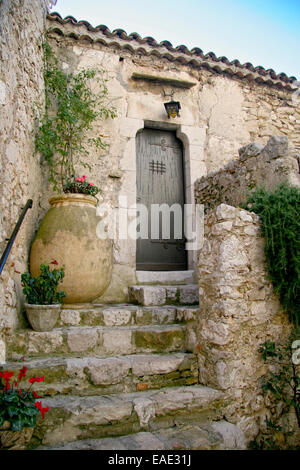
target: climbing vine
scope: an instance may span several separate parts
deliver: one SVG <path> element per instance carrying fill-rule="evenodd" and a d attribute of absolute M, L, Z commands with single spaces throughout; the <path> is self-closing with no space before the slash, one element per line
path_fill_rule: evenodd
<path fill-rule="evenodd" d="M 256 213 L 260 216 L 262 229 L 262 234 L 265 239 L 265 252 L 267 265 L 269 276 L 273 284 L 275 292 L 278 294 L 281 304 L 297 328 L 300 324 L 300 189 L 283 183 L 272 191 L 268 191 L 264 188 L 258 188 L 248 196 L 247 201 L 244 207 Z"/>
<path fill-rule="evenodd" d="M 287 447 L 286 437 L 283 432 L 280 419 L 282 413 L 288 413 L 293 406 L 298 426 L 300 429 L 300 378 L 299 374 L 300 368 L 300 329 L 295 328 L 284 345 L 279 345 L 269 340 L 260 346 L 259 351 L 265 363 L 271 365 L 269 373 L 263 380 L 262 389 L 266 396 L 273 397 L 270 418 L 266 420 L 266 427 L 259 437 L 254 440 L 250 445 L 251 449 L 267 450 L 279 450 Z M 298 445 L 297 449 L 300 449 Z"/>
<path fill-rule="evenodd" d="M 89 153 L 89 149 L 91 145 L 96 148 L 105 149 L 108 145 L 104 140 L 104 136 L 99 133 L 93 137 L 87 137 L 87 133 L 93 129 L 92 125 L 96 120 L 116 117 L 116 110 L 109 102 L 108 95 L 106 71 L 98 69 L 84 69 L 76 74 L 62 70 L 49 44 L 45 41 L 43 48 L 45 95 L 45 112 L 38 128 L 35 139 L 35 148 L 49 165 L 50 173 L 49 181 L 53 183 L 53 188 L 57 191 L 59 179 L 64 191 L 68 192 L 68 187 L 75 182 L 75 162 L 79 163 L 84 167 L 90 167 L 84 159 Z M 93 85 L 97 84 L 97 92 L 93 91 L 91 85 L 93 79 Z"/>

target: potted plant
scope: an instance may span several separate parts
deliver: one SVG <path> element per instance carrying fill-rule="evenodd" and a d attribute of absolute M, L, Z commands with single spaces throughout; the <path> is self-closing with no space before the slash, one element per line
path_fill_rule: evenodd
<path fill-rule="evenodd" d="M 105 149 L 108 145 L 103 141 L 104 135 L 92 134 L 93 124 L 97 120 L 116 117 L 115 111 L 109 102 L 105 74 L 103 70 L 84 69 L 77 73 L 67 72 L 61 68 L 49 45 L 45 42 L 44 47 L 45 113 L 36 134 L 35 143 L 36 150 L 48 165 L 50 176 L 49 180 L 53 183 L 53 189 L 60 193 L 49 200 L 51 207 L 42 221 L 32 245 L 30 256 L 30 269 L 32 276 L 36 275 L 42 262 L 55 256 L 60 266 L 65 266 L 66 272 L 62 287 L 67 296 L 65 302 L 70 304 L 80 304 L 94 300 L 104 292 L 110 282 L 112 271 L 112 240 L 97 238 L 97 227 L 99 220 L 96 211 L 98 187 L 88 181 L 86 176 L 76 176 L 75 168 L 76 163 L 85 168 L 91 168 L 86 160 L 92 145 L 96 149 Z"/>
<path fill-rule="evenodd" d="M 31 389 L 35 382 L 42 382 L 45 377 L 32 377 L 28 380 L 30 385 L 27 391 L 20 385 L 26 375 L 27 369 L 25 366 L 19 370 L 18 377 L 14 378 L 14 371 L 0 371 L 0 384 L 2 388 L 0 391 L 0 449 L 20 450 L 25 449 L 29 443 L 32 436 L 34 427 L 36 423 L 37 416 L 40 412 L 43 419 L 46 412 L 49 411 L 49 407 L 43 407 L 41 402 L 35 400 L 40 397 Z"/>
<path fill-rule="evenodd" d="M 21 278 L 23 289 L 26 299 L 25 307 L 28 320 L 30 324 L 35 331 L 50 331 L 56 324 L 61 307 L 62 300 L 66 295 L 64 291 L 57 291 L 58 285 L 64 279 L 64 270 L 62 267 L 60 270 L 56 269 L 50 270 L 49 264 L 40 264 L 40 274 L 33 278 L 29 272 L 22 274 Z M 58 264 L 55 259 L 51 264 L 56 265 Z"/>

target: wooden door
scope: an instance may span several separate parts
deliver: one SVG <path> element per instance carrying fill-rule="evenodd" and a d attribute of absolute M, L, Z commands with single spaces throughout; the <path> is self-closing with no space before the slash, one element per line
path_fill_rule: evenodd
<path fill-rule="evenodd" d="M 184 194 L 183 154 L 182 145 L 173 132 L 149 129 L 145 129 L 138 134 L 136 139 L 137 157 L 137 203 L 146 206 L 148 213 L 147 220 L 140 216 L 140 223 L 137 227 L 139 233 L 144 233 L 142 223 L 148 225 L 148 239 L 137 238 L 137 269 L 154 271 L 183 270 L 187 269 L 187 260 L 185 248 L 184 229 L 183 222 Z M 151 216 L 151 208 L 155 205 L 167 204 L 169 208 L 176 207 L 177 213 L 175 217 L 171 210 L 169 218 L 170 224 L 170 233 L 163 232 L 162 215 L 158 220 L 156 212 L 156 217 Z M 153 237 L 153 230 L 158 228 L 159 234 Z M 178 215 L 178 205 L 180 206 L 182 216 Z"/>

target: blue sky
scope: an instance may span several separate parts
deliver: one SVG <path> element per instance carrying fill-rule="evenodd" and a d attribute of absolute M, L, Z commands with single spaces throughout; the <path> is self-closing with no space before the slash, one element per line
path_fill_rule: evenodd
<path fill-rule="evenodd" d="M 267 69 L 272 68 L 277 73 L 284 72 L 290 76 L 296 76 L 300 81 L 300 0 L 186 0 L 182 1 L 174 0 L 115 0 L 111 1 L 91 0 L 57 0 L 57 5 L 51 10 L 59 12 L 63 16 L 72 15 L 78 20 L 83 19 L 88 21 L 94 26 L 104 24 L 111 30 L 118 28 L 124 29 L 127 33 L 138 32 L 142 37 L 151 36 L 159 42 L 163 40 L 169 40 L 175 47 L 183 43 L 189 48 L 200 47 L 204 53 L 211 51 L 218 56 L 226 56 L 229 60 L 238 59 L 241 63 L 250 62 L 255 66 L 260 65 Z"/>

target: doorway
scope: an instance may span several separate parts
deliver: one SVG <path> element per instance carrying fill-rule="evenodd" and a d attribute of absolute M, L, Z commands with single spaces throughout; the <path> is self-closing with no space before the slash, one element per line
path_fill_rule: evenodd
<path fill-rule="evenodd" d="M 154 271 L 175 271 L 187 269 L 187 254 L 185 248 L 184 225 L 184 208 L 185 196 L 183 161 L 183 147 L 181 141 L 177 138 L 175 133 L 170 131 L 151 129 L 144 129 L 136 135 L 137 201 L 137 208 L 139 220 L 137 230 L 141 237 L 137 239 L 136 263 L 137 270 Z"/>

